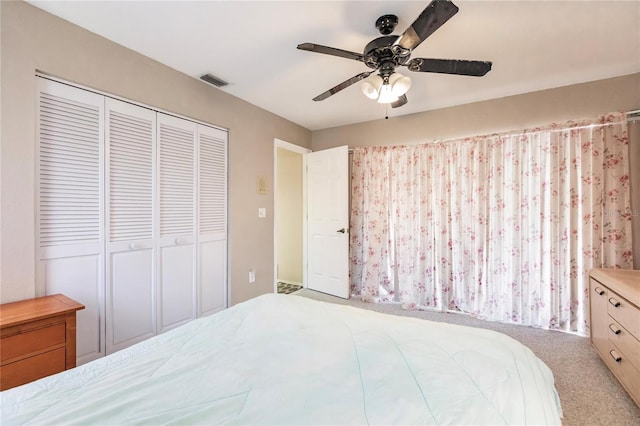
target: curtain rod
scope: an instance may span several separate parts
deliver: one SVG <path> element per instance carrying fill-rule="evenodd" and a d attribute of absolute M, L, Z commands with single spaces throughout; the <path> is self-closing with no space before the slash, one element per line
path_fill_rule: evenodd
<path fill-rule="evenodd" d="M 640 121 L 640 109 L 631 111 L 625 113 L 628 122 L 635 121 Z M 589 125 L 572 128 L 577 129 L 591 127 L 599 127 L 605 125 L 605 124 L 596 125 L 593 124 Z M 348 153 L 351 154 L 354 152 L 354 148 L 348 148 Z M 423 144 L 426 142 L 420 142 L 414 144 L 417 145 Z M 526 132 L 529 133 L 540 133 L 541 131 L 536 132 Z M 561 131 L 566 129 L 556 130 L 554 131 Z M 502 133 L 495 133 L 495 135 L 499 135 Z M 507 134 L 512 132 L 506 132 L 503 134 Z"/>

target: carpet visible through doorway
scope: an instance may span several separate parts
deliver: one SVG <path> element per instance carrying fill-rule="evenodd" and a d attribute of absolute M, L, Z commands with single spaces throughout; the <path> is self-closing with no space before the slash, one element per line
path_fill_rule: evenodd
<path fill-rule="evenodd" d="M 301 285 L 291 284 L 282 282 L 278 282 L 277 288 L 277 292 L 280 294 L 289 294 L 299 290 L 303 288 L 302 287 Z"/>

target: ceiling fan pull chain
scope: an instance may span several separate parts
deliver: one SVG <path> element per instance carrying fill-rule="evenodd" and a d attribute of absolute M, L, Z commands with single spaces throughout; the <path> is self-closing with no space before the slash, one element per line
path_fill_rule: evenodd
<path fill-rule="evenodd" d="M 385 103 L 385 119 L 386 119 L 390 118 L 388 116 L 388 110 L 389 104 L 387 103 Z"/>

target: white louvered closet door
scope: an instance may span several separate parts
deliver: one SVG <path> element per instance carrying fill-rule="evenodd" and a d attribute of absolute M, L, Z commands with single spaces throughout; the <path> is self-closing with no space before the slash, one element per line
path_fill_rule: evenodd
<path fill-rule="evenodd" d="M 108 354 L 143 340 L 156 334 L 155 235 L 156 213 L 154 208 L 156 195 L 155 158 L 156 112 L 151 110 L 113 99 L 106 98 L 106 158 L 107 208 L 106 220 L 107 240 L 107 310 L 106 345 Z"/>
<path fill-rule="evenodd" d="M 37 78 L 37 191 L 36 210 L 37 242 L 37 291 L 40 295 L 62 293 L 83 304 L 85 309 L 77 312 L 77 362 L 80 364 L 104 356 L 103 322 L 104 314 L 103 209 L 104 97 L 42 78 Z"/>
<path fill-rule="evenodd" d="M 226 308 L 227 293 L 227 142 L 228 132 L 202 125 L 198 125 L 199 164 L 198 195 L 199 218 L 198 229 L 198 316 L 210 314 L 220 310 Z"/>
<path fill-rule="evenodd" d="M 196 284 L 195 280 L 196 262 L 196 161 L 196 143 L 197 123 L 163 114 L 158 112 L 157 119 L 158 149 L 159 221 L 159 273 L 158 277 L 159 289 L 159 333 L 196 318 Z"/>

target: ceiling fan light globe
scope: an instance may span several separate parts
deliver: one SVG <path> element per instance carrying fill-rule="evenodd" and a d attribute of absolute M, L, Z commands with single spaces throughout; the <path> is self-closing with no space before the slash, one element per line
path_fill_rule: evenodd
<path fill-rule="evenodd" d="M 401 75 L 399 74 L 400 77 L 392 84 L 392 92 L 397 98 L 407 93 L 411 86 L 412 80 L 407 76 Z"/>
<path fill-rule="evenodd" d="M 380 89 L 380 94 L 378 98 L 378 103 L 387 104 L 385 103 L 390 103 L 394 102 L 398 100 L 397 96 L 393 94 L 392 88 L 390 84 L 384 84 Z"/>
<path fill-rule="evenodd" d="M 361 89 L 365 96 L 366 96 L 371 99 L 377 99 L 378 97 L 378 91 L 376 87 L 374 85 L 367 81 L 366 81 L 361 84 Z"/>
<path fill-rule="evenodd" d="M 364 80 L 361 86 L 361 90 L 368 98 L 373 99 L 378 99 L 380 89 L 383 84 L 383 79 L 378 75 L 374 75 Z"/>

